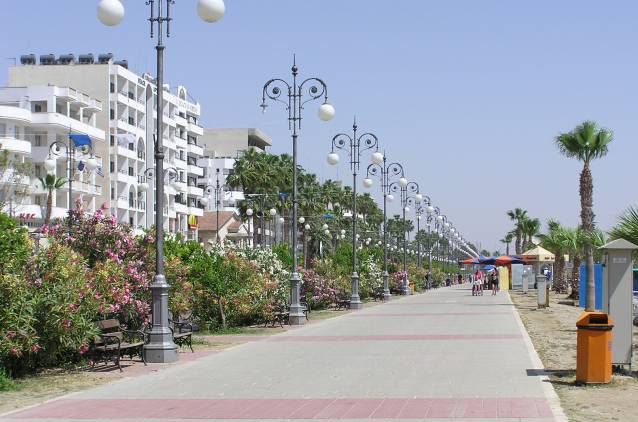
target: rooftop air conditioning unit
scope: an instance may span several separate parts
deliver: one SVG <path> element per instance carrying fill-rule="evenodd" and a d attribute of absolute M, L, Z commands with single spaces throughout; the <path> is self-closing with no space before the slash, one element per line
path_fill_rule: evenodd
<path fill-rule="evenodd" d="M 121 66 L 126 69 L 128 69 L 128 61 L 126 60 L 118 60 L 120 61 L 115 61 L 114 64 L 117 65 Z"/>
<path fill-rule="evenodd" d="M 106 64 L 111 60 L 113 59 L 113 54 L 111 53 L 105 53 L 107 54 L 102 54 L 98 55 L 98 63 L 101 64 Z"/>
<path fill-rule="evenodd" d="M 82 64 L 94 64 L 94 55 L 91 53 L 87 54 L 83 54 L 79 55 L 79 63 Z"/>
<path fill-rule="evenodd" d="M 36 55 L 34 54 L 28 54 L 26 55 L 22 55 L 20 58 L 22 66 L 23 65 L 35 65 L 36 63 Z"/>
<path fill-rule="evenodd" d="M 61 64 L 67 65 L 76 63 L 75 56 L 72 54 L 67 54 L 63 55 L 60 55 L 58 61 Z"/>
<path fill-rule="evenodd" d="M 43 65 L 51 65 L 55 64 L 55 55 L 51 54 L 47 54 L 45 55 L 41 55 L 40 58 L 40 64 Z"/>

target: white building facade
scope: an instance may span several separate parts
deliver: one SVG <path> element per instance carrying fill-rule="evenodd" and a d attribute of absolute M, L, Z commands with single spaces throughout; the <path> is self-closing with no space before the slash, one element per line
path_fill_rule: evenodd
<path fill-rule="evenodd" d="M 129 70 L 125 61 L 115 62 L 111 55 L 100 55 L 96 63 L 92 55 L 81 55 L 79 61 L 68 55 L 55 60 L 48 56 L 40 56 L 40 64 L 35 64 L 35 60 L 22 60 L 23 65 L 10 67 L 8 81 L 10 86 L 30 86 L 36 84 L 71 84 L 101 102 L 103 106 L 95 115 L 95 126 L 105 132 L 105 142 L 97 148 L 96 154 L 104 157 L 104 187 L 98 200 L 99 204 L 107 204 L 112 214 L 122 223 L 130 224 L 134 229 L 144 229 L 154 224 L 154 176 L 154 137 L 156 133 L 157 112 L 156 107 L 157 87 L 153 78 L 148 74 L 139 75 Z M 203 216 L 203 208 L 200 201 L 204 194 L 203 189 L 198 186 L 198 178 L 203 176 L 205 170 L 196 163 L 205 153 L 198 140 L 205 132 L 199 123 L 200 105 L 189 97 L 185 87 L 179 85 L 173 90 L 165 84 L 162 134 L 165 155 L 164 162 L 166 183 L 163 214 L 165 230 L 174 233 L 180 233 L 191 239 L 197 239 L 197 217 Z"/>
<path fill-rule="evenodd" d="M 8 155 L 10 165 L 15 168 L 5 170 L 1 181 L 4 207 L 3 211 L 17 218 L 25 225 L 36 226 L 42 224 L 46 211 L 48 193 L 38 180 L 50 173 L 67 180 L 60 188 L 52 192 L 51 218 L 64 218 L 69 208 L 79 201 L 85 210 L 94 211 L 104 190 L 104 178 L 100 176 L 103 159 L 97 151 L 103 150 L 106 132 L 96 127 L 97 116 L 102 110 L 102 102 L 72 87 L 47 85 L 32 85 L 21 87 L 0 87 L 0 150 Z M 73 148 L 69 135 L 88 135 L 91 146 L 83 148 Z M 17 177 L 14 173 L 16 167 L 26 164 L 31 168 L 28 175 Z M 48 159 L 55 163 L 53 170 L 47 170 L 44 163 Z M 90 169 L 86 164 L 91 158 L 98 168 Z"/>

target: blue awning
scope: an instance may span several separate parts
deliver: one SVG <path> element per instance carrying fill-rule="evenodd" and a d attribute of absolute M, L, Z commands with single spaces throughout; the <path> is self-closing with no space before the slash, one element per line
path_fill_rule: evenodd
<path fill-rule="evenodd" d="M 69 139 L 71 139 L 76 147 L 78 147 L 86 145 L 91 145 L 91 140 L 89 136 L 88 135 L 80 134 L 69 134 Z"/>

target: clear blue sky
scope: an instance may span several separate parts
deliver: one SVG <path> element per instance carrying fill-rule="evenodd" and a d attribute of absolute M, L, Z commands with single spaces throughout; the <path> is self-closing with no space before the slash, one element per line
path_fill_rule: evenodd
<path fill-rule="evenodd" d="M 623 209 L 637 201 L 633 159 L 637 157 L 638 5 L 635 1 L 555 0 L 516 1 L 476 0 L 431 1 L 427 0 L 226 0 L 226 17 L 214 26 L 200 22 L 195 13 L 195 0 L 178 0 L 173 10 L 175 19 L 166 53 L 166 82 L 184 84 L 202 105 L 204 124 L 211 127 L 259 127 L 274 138 L 273 152 L 291 151 L 285 112 L 274 107 L 263 117 L 258 107 L 263 83 L 273 76 L 289 77 L 292 52 L 296 52 L 302 76 L 319 76 L 328 83 L 331 101 L 337 109 L 337 118 L 326 124 L 316 119 L 314 104 L 308 108 L 301 138 L 301 164 L 323 177 L 350 180 L 346 166 L 330 169 L 324 160 L 333 134 L 349 130 L 355 112 L 361 129 L 377 133 L 390 159 L 403 163 L 408 177 L 417 182 L 467 238 L 493 250 L 510 226 L 504 212 L 518 206 L 544 221 L 551 216 L 570 226 L 579 223 L 578 177 L 580 164 L 560 156 L 553 144 L 553 136 L 591 118 L 616 133 L 608 157 L 593 165 L 596 217 L 601 228 L 609 229 Z M 128 15 L 118 28 L 105 28 L 95 19 L 96 0 L 25 0 L 4 2 L 0 32 L 0 58 L 4 60 L 24 53 L 113 52 L 117 58 L 127 58 L 133 71 L 155 73 L 154 44 L 148 39 L 147 8 L 142 0 L 124 0 Z M 6 81 L 5 65 L 0 80 Z"/>

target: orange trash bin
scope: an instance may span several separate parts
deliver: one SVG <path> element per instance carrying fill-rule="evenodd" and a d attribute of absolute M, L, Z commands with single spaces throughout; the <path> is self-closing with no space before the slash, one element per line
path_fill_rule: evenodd
<path fill-rule="evenodd" d="M 577 358 L 576 381 L 583 383 L 610 383 L 612 376 L 612 338 L 613 320 L 608 314 L 601 312 L 583 312 L 577 321 Z"/>

